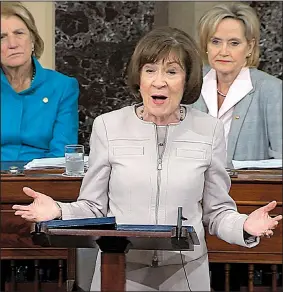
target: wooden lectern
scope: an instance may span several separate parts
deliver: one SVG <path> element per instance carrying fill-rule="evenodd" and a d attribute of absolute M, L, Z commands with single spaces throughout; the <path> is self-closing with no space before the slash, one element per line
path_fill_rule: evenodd
<path fill-rule="evenodd" d="M 178 220 L 176 226 L 168 225 L 120 225 L 115 223 L 115 217 L 93 218 L 70 220 L 53 220 L 33 224 L 31 232 L 33 243 L 39 245 L 44 246 L 65 247 L 69 248 L 78 247 L 90 248 L 98 245 L 102 252 L 101 257 L 101 291 L 125 291 L 126 276 L 125 269 L 126 265 L 125 254 L 129 249 L 146 250 L 173 250 L 177 251 L 188 250 L 194 250 L 194 245 L 199 245 L 199 241 L 196 232 L 192 226 L 182 226 L 179 221 L 183 219 L 178 209 Z"/>

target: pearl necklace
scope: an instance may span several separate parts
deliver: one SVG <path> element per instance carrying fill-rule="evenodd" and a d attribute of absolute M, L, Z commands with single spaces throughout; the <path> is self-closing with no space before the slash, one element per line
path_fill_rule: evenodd
<path fill-rule="evenodd" d="M 221 92 L 217 89 L 217 93 L 221 96 L 225 98 L 226 98 L 227 94 L 226 95 Z"/>
<path fill-rule="evenodd" d="M 179 110 L 180 112 L 180 121 L 183 121 L 186 115 L 186 111 L 185 107 L 182 106 L 181 105 Z M 138 107 L 136 111 L 138 116 L 141 120 L 143 120 L 144 108 L 144 106 L 140 106 L 142 107 Z"/>

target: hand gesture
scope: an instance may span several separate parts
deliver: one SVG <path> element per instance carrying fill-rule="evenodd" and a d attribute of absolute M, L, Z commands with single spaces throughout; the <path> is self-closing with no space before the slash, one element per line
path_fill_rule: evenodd
<path fill-rule="evenodd" d="M 278 224 L 278 220 L 279 222 L 282 218 L 282 215 L 279 215 L 273 218 L 269 216 L 269 212 L 273 210 L 276 207 L 277 203 L 276 201 L 273 201 L 268 204 L 262 207 L 257 209 L 250 214 L 244 224 L 244 230 L 248 233 L 254 236 L 265 236 L 269 237 L 273 235 L 273 231 L 271 230 L 275 229 Z"/>
<path fill-rule="evenodd" d="M 27 187 L 24 187 L 23 190 L 25 194 L 34 199 L 32 203 L 26 206 L 22 205 L 12 205 L 12 209 L 16 210 L 14 215 L 19 215 L 24 219 L 28 221 L 35 222 L 45 221 L 50 220 L 61 217 L 61 211 L 59 207 L 55 201 L 50 197 L 41 193 L 35 191 Z"/>

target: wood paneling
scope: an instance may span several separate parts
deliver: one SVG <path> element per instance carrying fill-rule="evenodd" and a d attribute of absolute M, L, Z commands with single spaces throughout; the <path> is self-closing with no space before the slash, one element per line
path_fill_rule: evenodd
<path fill-rule="evenodd" d="M 24 176 L 14 176 L 6 174 L 1 174 L 1 235 L 0 239 L 1 249 L 1 260 L 46 260 L 57 259 L 60 266 L 60 273 L 58 283 L 40 283 L 37 281 L 30 283 L 17 283 L 17 291 L 66 291 L 66 285 L 70 287 L 69 283 L 73 283 L 75 279 L 75 249 L 59 248 L 44 248 L 33 244 L 30 236 L 31 224 L 20 217 L 14 215 L 12 208 L 12 204 L 28 204 L 33 200 L 24 194 L 22 190 L 24 186 L 30 187 L 40 192 L 50 195 L 53 199 L 65 202 L 72 201 L 76 199 L 78 195 L 81 183 L 81 178 L 77 179 L 63 177 L 61 174 L 64 170 L 60 170 L 26 171 Z M 67 260 L 67 281 L 62 283 L 63 268 L 62 264 L 62 260 Z M 13 291 L 15 283 L 10 282 L 5 284 L 5 291 Z"/>
<path fill-rule="evenodd" d="M 237 204 L 239 212 L 249 214 L 256 209 L 265 205 L 271 201 L 276 200 L 277 202 L 277 206 L 270 214 L 274 216 L 282 213 L 282 172 L 277 170 L 272 171 L 268 170 L 263 171 L 240 171 L 238 178 L 233 178 L 230 194 Z M 245 263 L 259 263 L 282 264 L 282 233 L 281 222 L 271 238 L 261 238 L 259 245 L 253 248 L 246 248 L 229 244 L 217 238 L 206 233 L 207 242 L 209 253 L 209 258 L 210 262 Z"/>

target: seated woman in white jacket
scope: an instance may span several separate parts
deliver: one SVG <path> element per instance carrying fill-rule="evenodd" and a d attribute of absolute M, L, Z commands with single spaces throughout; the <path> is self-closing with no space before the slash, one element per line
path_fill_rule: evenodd
<path fill-rule="evenodd" d="M 239 2 L 233 2 L 228 4 L 219 4 L 203 15 L 199 22 L 198 31 L 201 53 L 206 66 L 204 70 L 204 75 L 201 96 L 193 106 L 221 120 L 224 126 L 227 149 L 227 161 L 230 166 L 231 160 L 261 160 L 275 158 L 282 158 L 282 81 L 262 71 L 256 69 L 259 63 L 259 56 L 260 24 L 254 9 L 246 4 Z"/>
<path fill-rule="evenodd" d="M 126 290 L 132 291 L 210 291 L 210 283 L 204 226 L 208 227 L 209 232 L 230 243 L 248 247 L 258 245 L 260 236 L 271 236 L 282 215 L 270 218 L 269 213 L 277 205 L 274 201 L 248 215 L 238 213 L 235 203 L 229 194 L 230 179 L 225 169 L 226 155 L 223 124 L 218 119 L 188 106 L 199 98 L 202 81 L 202 62 L 195 41 L 184 32 L 174 28 L 157 28 L 145 35 L 136 46 L 128 68 L 128 83 L 133 92 L 141 102 L 97 117 L 94 122 L 90 141 L 89 168 L 83 180 L 79 196 L 77 202 L 67 203 L 55 202 L 51 197 L 28 188 L 24 188 L 24 192 L 35 200 L 29 206 L 14 205 L 15 215 L 34 222 L 58 218 L 67 219 L 115 216 L 117 224 L 148 224 L 175 225 L 178 207 L 183 206 L 183 214 L 187 219 L 186 224 L 194 226 L 200 242 L 194 251 L 179 252 L 165 251 L 147 251 L 131 250 L 127 253 Z M 100 252 L 98 255 L 91 291 L 100 291 Z"/>

